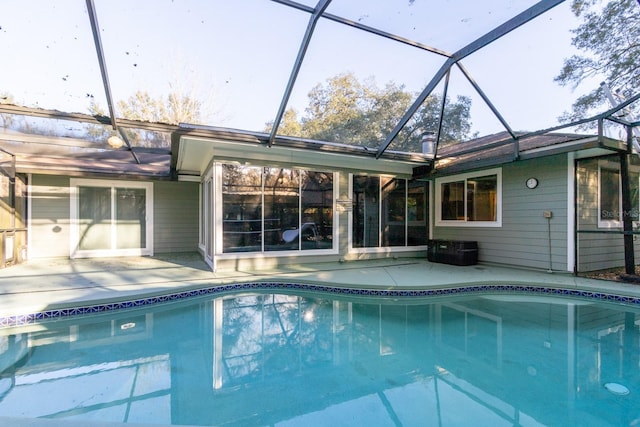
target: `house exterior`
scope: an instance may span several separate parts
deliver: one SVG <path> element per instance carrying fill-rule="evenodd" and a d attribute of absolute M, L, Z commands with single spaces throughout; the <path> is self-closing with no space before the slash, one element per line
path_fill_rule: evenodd
<path fill-rule="evenodd" d="M 507 134 L 498 134 L 442 149 L 433 169 L 427 174 L 420 174 L 424 169 L 409 160 L 384 161 L 336 154 L 276 147 L 252 149 L 247 145 L 203 138 L 180 137 L 180 153 L 175 161 L 177 171 L 202 177 L 201 235 L 199 248 L 213 268 L 235 265 L 257 266 L 304 261 L 373 259 L 383 257 L 424 257 L 431 239 L 478 241 L 480 262 L 563 272 L 587 271 L 624 265 L 625 256 L 619 203 L 622 199 L 619 160 L 626 152 L 626 144 L 601 136 L 566 134 L 546 134 L 518 141 L 518 156 L 514 156 L 513 139 Z M 245 224 L 244 217 L 229 208 L 235 198 L 230 169 L 248 171 L 263 168 L 265 206 L 269 197 L 266 184 L 274 173 L 310 170 L 333 174 L 333 205 L 326 203 L 332 213 L 331 236 L 326 235 L 327 225 L 323 224 L 323 234 L 312 239 L 332 243 L 326 246 L 306 248 L 302 241 L 296 249 L 268 246 L 266 238 L 257 245 L 237 251 L 226 235 L 245 235 L 233 229 L 238 223 Z M 301 208 L 300 216 L 284 227 L 293 228 L 312 222 L 317 224 L 324 219 L 304 218 L 304 189 L 300 198 L 293 198 L 292 204 Z M 637 156 L 627 156 L 631 164 L 633 188 L 638 187 Z M 253 221 L 264 219 L 262 232 L 269 233 L 266 207 L 264 217 L 254 216 Z M 637 211 L 638 201 L 636 189 L 633 203 Z M 605 166 L 613 172 L 608 175 L 602 172 Z M 605 221 L 603 215 L 613 216 Z"/>
<path fill-rule="evenodd" d="M 3 238 L 4 259 L 8 265 L 23 258 L 129 256 L 198 251 L 213 270 L 263 269 L 281 265 L 388 258 L 426 257 L 431 239 L 477 241 L 479 262 L 560 272 L 588 271 L 624 265 L 625 254 L 622 229 L 621 158 L 628 158 L 634 221 L 638 221 L 640 165 L 635 155 L 628 156 L 625 143 L 604 137 L 569 134 L 546 134 L 515 141 L 509 134 L 499 134 L 440 149 L 436 162 L 422 154 L 391 154 L 379 159 L 364 148 L 282 139 L 272 146 L 265 144 L 260 135 L 204 128 L 174 129 L 171 147 L 162 159 L 129 165 L 119 150 L 111 157 L 73 166 L 64 162 L 45 161 L 26 154 L 14 156 L 14 201 L 14 231 L 17 238 L 10 242 Z"/>
<path fill-rule="evenodd" d="M 434 196 L 433 235 L 440 239 L 461 239 L 478 241 L 480 262 L 556 271 L 580 272 L 625 266 L 625 254 L 623 238 L 622 180 L 620 170 L 621 159 L 625 158 L 629 162 L 633 223 L 638 221 L 638 201 L 639 165 L 638 156 L 629 154 L 625 143 L 602 136 L 584 136 L 569 134 L 552 134 L 540 135 L 518 141 L 517 162 L 514 157 L 514 143 L 508 135 L 498 134 L 473 141 L 468 148 L 452 147 L 445 149 L 435 167 Z M 477 191 L 472 185 L 482 184 L 482 177 L 495 176 L 495 199 L 484 203 L 496 203 L 496 216 L 488 221 L 474 221 L 471 211 L 461 220 L 448 217 L 440 211 L 451 197 L 444 194 L 452 182 L 465 184 L 467 207 Z M 492 147 L 487 150 L 477 151 L 483 147 Z"/>
<path fill-rule="evenodd" d="M 421 155 L 402 159 L 378 159 L 366 153 L 341 153 L 338 147 L 324 146 L 320 149 L 311 150 L 296 146 L 266 146 L 254 141 L 241 141 L 188 135 L 179 137 L 174 164 L 179 177 L 200 181 L 200 236 L 198 249 L 213 269 L 246 268 L 265 268 L 283 264 L 384 258 L 425 256 L 429 234 L 428 211 L 429 182 L 412 180 L 413 169 L 425 161 Z"/>
<path fill-rule="evenodd" d="M 30 216 L 29 221 L 29 258 L 68 257 L 72 258 L 145 255 L 156 255 L 166 253 L 195 251 L 198 237 L 198 184 L 190 182 L 174 182 L 166 180 L 137 180 L 73 177 L 31 173 L 29 181 Z"/>

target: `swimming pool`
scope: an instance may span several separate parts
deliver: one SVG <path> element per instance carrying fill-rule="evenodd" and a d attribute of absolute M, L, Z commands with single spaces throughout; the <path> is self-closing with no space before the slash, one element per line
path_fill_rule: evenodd
<path fill-rule="evenodd" d="M 318 293 L 291 289 L 264 290 L 256 286 L 226 294 L 184 298 L 179 302 L 147 305 L 85 316 L 52 316 L 58 320 L 0 329 L 0 416 L 186 425 L 289 425 L 448 426 L 629 425 L 640 420 L 640 369 L 639 308 L 634 304 L 614 304 L 583 297 L 482 292 L 447 293 L 427 298 L 420 296 Z"/>

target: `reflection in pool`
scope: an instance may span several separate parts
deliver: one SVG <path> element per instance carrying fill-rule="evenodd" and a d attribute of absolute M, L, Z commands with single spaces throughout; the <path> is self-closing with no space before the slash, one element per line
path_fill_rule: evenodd
<path fill-rule="evenodd" d="M 361 425 L 374 426 L 627 425 L 640 422 L 638 311 L 633 307 L 551 297 L 463 296 L 418 302 L 335 298 L 327 295 L 308 296 L 256 293 L 201 299 L 102 316 L 46 323 L 25 328 L 0 330 L 0 416 L 59 418 L 139 423 L 206 425 Z M 621 388 L 629 394 L 614 393 Z"/>

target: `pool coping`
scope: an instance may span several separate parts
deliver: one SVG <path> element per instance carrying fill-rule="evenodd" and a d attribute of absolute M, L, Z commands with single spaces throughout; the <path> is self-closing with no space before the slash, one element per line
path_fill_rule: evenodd
<path fill-rule="evenodd" d="M 334 296 L 369 297 L 399 300 L 419 298 L 443 297 L 457 295 L 488 294 L 498 294 L 544 296 L 556 296 L 621 304 L 640 307 L 640 296 L 623 295 L 619 292 L 610 292 L 602 290 L 592 290 L 561 286 L 549 286 L 526 283 L 472 283 L 450 286 L 417 288 L 413 287 L 396 287 L 385 289 L 362 286 L 338 286 L 334 284 L 302 283 L 283 281 L 256 281 L 227 284 L 219 284 L 191 289 L 185 289 L 169 293 L 137 296 L 128 299 L 101 301 L 90 303 L 71 303 L 66 307 L 58 307 L 29 313 L 0 316 L 0 328 L 9 328 L 32 325 L 54 320 L 67 319 L 95 314 L 102 314 L 152 306 L 207 296 L 222 296 L 235 293 L 274 291 L 321 293 Z"/>
<path fill-rule="evenodd" d="M 280 291 L 303 293 L 320 292 L 338 297 L 391 299 L 426 298 L 471 294 L 522 294 L 554 296 L 611 302 L 640 307 L 640 286 L 603 280 L 581 278 L 566 272 L 548 272 L 491 265 L 457 266 L 433 263 L 426 260 L 413 258 L 324 263 L 284 266 L 268 270 L 212 272 L 199 256 L 192 254 L 168 258 L 138 257 L 70 260 L 62 259 L 36 261 L 0 270 L 0 329 L 22 326 L 101 313 L 108 313 L 182 301 L 192 298 L 223 295 L 227 293 Z"/>

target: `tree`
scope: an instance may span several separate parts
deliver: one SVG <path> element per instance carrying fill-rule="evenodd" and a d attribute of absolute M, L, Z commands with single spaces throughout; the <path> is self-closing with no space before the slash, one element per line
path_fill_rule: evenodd
<path fill-rule="evenodd" d="M 291 109 L 286 110 L 282 119 L 281 123 L 279 127 L 279 131 L 282 135 L 297 136 L 302 135 L 302 126 L 298 118 L 298 114 L 295 109 L 289 108 Z M 267 123 L 267 128 L 270 130 L 273 126 L 273 122 Z"/>
<path fill-rule="evenodd" d="M 392 82 L 386 84 L 382 89 L 377 87 L 373 78 L 361 82 L 350 72 L 327 79 L 326 83 L 316 85 L 308 94 L 309 104 L 305 111 L 306 115 L 299 119 L 294 111 L 288 111 L 278 129 L 279 134 L 354 145 L 377 146 L 389 135 L 405 112 L 410 106 L 417 94 L 411 94 L 402 86 Z M 437 132 L 441 105 L 441 96 L 431 95 L 392 143 L 389 149 L 410 152 L 420 151 L 422 135 L 427 132 Z M 445 104 L 445 115 L 441 140 L 444 144 L 465 139 L 470 132 L 470 99 L 460 96 L 455 104 L 447 100 Z M 271 129 L 273 123 L 268 123 L 266 128 Z"/>
<path fill-rule="evenodd" d="M 572 7 L 574 14 L 582 19 L 582 24 L 573 30 L 572 44 L 584 53 L 567 58 L 560 73 L 554 80 L 564 86 L 569 85 L 577 86 L 585 80 L 595 77 L 600 78 L 614 90 L 627 95 L 637 94 L 640 77 L 640 3 L 636 0 L 611 0 L 602 7 L 602 0 L 573 0 Z M 572 112 L 565 113 L 561 120 L 571 121 L 586 117 L 593 109 L 608 101 L 599 85 L 590 92 L 578 98 L 574 103 Z"/>
<path fill-rule="evenodd" d="M 145 122 L 172 124 L 176 125 L 180 123 L 198 123 L 202 122 L 201 113 L 201 102 L 195 98 L 175 92 L 171 92 L 165 97 L 152 97 L 147 91 L 137 91 L 126 100 L 121 100 L 116 103 L 116 110 L 118 117 Z M 139 130 L 135 131 L 128 129 L 127 136 L 132 145 L 142 147 L 170 147 L 170 139 L 169 135 L 149 131 Z M 88 130 L 89 135 L 95 140 L 106 140 L 111 129 L 92 125 Z M 105 115 L 104 109 L 93 101 L 89 108 L 92 115 Z"/>
<path fill-rule="evenodd" d="M 150 96 L 148 92 L 138 91 L 126 100 L 121 100 L 117 102 L 116 110 L 119 116 L 129 119 L 147 122 L 172 124 L 176 125 L 182 122 L 187 123 L 201 123 L 201 103 L 197 99 L 174 92 L 169 93 L 166 97 L 160 97 L 154 98 Z"/>

